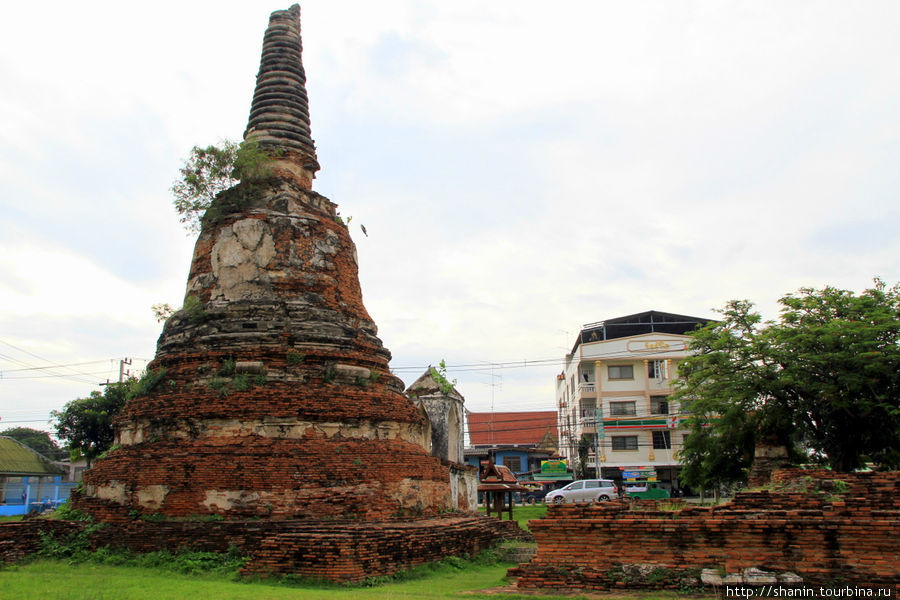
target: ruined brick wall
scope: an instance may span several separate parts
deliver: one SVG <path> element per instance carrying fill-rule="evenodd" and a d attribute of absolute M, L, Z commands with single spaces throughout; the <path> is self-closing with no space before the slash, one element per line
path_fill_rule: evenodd
<path fill-rule="evenodd" d="M 500 539 L 496 521 L 485 518 L 472 517 L 462 518 L 450 517 L 416 521 L 398 521 L 373 527 L 365 524 L 348 524 L 339 531 L 331 527 L 306 527 L 295 530 L 284 530 L 264 540 L 254 558 L 244 569 L 244 574 L 292 574 L 343 582 L 358 582 L 371 577 L 391 575 L 397 571 L 442 559 L 447 556 L 468 556 L 493 546 Z"/>
<path fill-rule="evenodd" d="M 41 532 L 50 533 L 59 539 L 82 530 L 83 524 L 64 521 L 57 521 L 33 519 L 0 524 L 0 564 L 7 564 L 17 562 L 40 549 Z"/>
<path fill-rule="evenodd" d="M 250 558 L 242 572 L 246 575 L 293 575 L 342 582 L 358 582 L 373 577 L 383 576 L 449 556 L 468 556 L 491 547 L 503 539 L 513 539 L 517 532 L 524 533 L 515 523 L 481 516 L 449 514 L 429 519 L 397 520 L 374 523 L 347 521 L 280 521 L 164 522 L 154 523 L 138 521 L 112 523 L 90 534 L 93 549 L 103 547 L 126 548 L 136 552 L 189 550 L 221 552 L 234 546 Z M 84 524 L 40 519 L 0 525 L 0 563 L 17 561 L 38 550 L 41 530 L 61 536 L 80 531 Z"/>
<path fill-rule="evenodd" d="M 630 510 L 628 499 L 606 504 L 551 506 L 547 518 L 529 524 L 539 548 L 535 559 L 513 571 L 520 587 L 581 588 L 608 589 L 625 585 L 638 587 L 679 588 L 691 580 L 696 584 L 700 569 L 714 569 L 727 574 L 739 574 L 751 567 L 779 574 L 794 573 L 810 584 L 826 584 L 840 581 L 862 585 L 896 585 L 900 579 L 900 565 L 896 558 L 900 552 L 900 474 L 895 472 L 834 475 L 792 470 L 775 473 L 774 482 L 808 483 L 820 475 L 827 481 L 818 491 L 760 491 L 739 493 L 732 502 L 713 507 L 690 507 L 679 510 L 658 510 L 655 501 L 638 502 L 639 510 Z M 643 578 L 628 574 L 637 566 L 645 574 Z"/>

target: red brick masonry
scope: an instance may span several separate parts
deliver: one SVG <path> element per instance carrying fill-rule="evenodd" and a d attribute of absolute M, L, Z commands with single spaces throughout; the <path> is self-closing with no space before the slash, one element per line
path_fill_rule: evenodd
<path fill-rule="evenodd" d="M 627 499 L 607 504 L 551 506 L 546 518 L 529 523 L 539 548 L 534 560 L 511 570 L 521 588 L 553 588 L 608 589 L 630 587 L 675 589 L 699 584 L 700 569 L 715 569 L 721 574 L 736 575 L 751 567 L 783 575 L 788 572 L 798 575 L 805 584 L 843 584 L 900 587 L 900 473 L 833 474 L 823 471 L 781 470 L 773 478 L 773 485 L 789 491 L 759 491 L 738 493 L 732 502 L 714 507 L 690 507 L 679 510 L 660 510 L 654 501 L 638 501 L 631 508 Z"/>
<path fill-rule="evenodd" d="M 152 523 L 139 521 L 109 524 L 91 535 L 92 547 L 123 547 L 139 552 L 186 549 L 202 551 L 223 551 L 234 545 L 251 558 L 242 571 L 246 575 L 293 575 L 342 582 L 359 582 L 371 577 L 390 575 L 398 571 L 451 556 L 470 555 L 491 547 L 503 539 L 515 538 L 523 532 L 514 521 L 500 521 L 487 517 L 448 515 L 429 519 L 370 522 L 275 521 L 171 522 Z M 83 523 L 35 519 L 0 525 L 0 562 L 18 561 L 39 548 L 41 531 L 52 533 L 58 538 L 81 531 Z"/>

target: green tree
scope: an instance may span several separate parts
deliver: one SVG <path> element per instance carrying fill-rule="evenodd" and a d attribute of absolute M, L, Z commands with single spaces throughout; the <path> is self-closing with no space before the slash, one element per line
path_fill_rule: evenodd
<path fill-rule="evenodd" d="M 720 489 L 731 484 L 745 481 L 753 458 L 754 440 L 754 430 L 752 426 L 746 426 L 741 407 L 735 406 L 725 409 L 724 413 L 715 417 L 717 420 L 715 429 L 706 425 L 694 427 L 691 434 L 687 436 L 680 457 L 683 467 L 678 478 L 682 483 L 701 492 L 711 489 L 717 496 Z M 707 414 L 702 422 L 709 423 L 711 416 Z"/>
<path fill-rule="evenodd" d="M 774 330 L 775 340 L 770 354 L 779 366 L 779 385 L 785 399 L 783 412 L 790 415 L 807 447 L 836 470 L 847 471 L 860 467 L 867 459 L 885 467 L 900 468 L 900 285 L 889 288 L 877 279 L 874 287 L 857 296 L 850 292 L 829 287 L 819 291 L 804 288 L 797 294 L 783 297 L 781 322 Z"/>
<path fill-rule="evenodd" d="M 51 438 L 48 432 L 25 427 L 16 427 L 3 431 L 0 435 L 14 439 L 33 450 L 46 457 L 52 460 L 60 460 L 66 457 L 67 453 Z"/>
<path fill-rule="evenodd" d="M 136 381 L 132 380 L 127 382 L 107 385 L 102 393 L 98 391 L 92 391 L 88 397 L 76 399 L 67 403 L 61 411 L 52 411 L 51 415 L 58 437 L 66 442 L 66 446 L 73 457 L 82 456 L 86 459 L 89 467 L 93 460 L 112 446 L 114 439 L 113 419 L 124 406 L 132 391 Z"/>
<path fill-rule="evenodd" d="M 692 415 L 682 459 L 687 484 L 710 486 L 742 479 L 751 463 L 753 442 L 761 437 L 771 438 L 791 449 L 802 448 L 810 459 L 826 463 L 834 470 L 849 471 L 871 459 L 884 467 L 900 467 L 900 287 L 889 288 L 877 278 L 874 287 L 858 294 L 828 286 L 820 290 L 805 287 L 780 299 L 782 307 L 779 321 L 763 323 L 749 301 L 731 301 L 720 312 L 723 317 L 692 334 L 691 349 L 696 353 L 683 361 L 679 367 L 682 378 L 675 396 Z"/>
<path fill-rule="evenodd" d="M 585 479 L 588 475 L 588 465 L 589 453 L 594 445 L 594 436 L 585 434 L 579 440 L 577 446 L 577 463 L 574 469 L 574 474 L 576 479 Z"/>
<path fill-rule="evenodd" d="M 189 157 L 180 170 L 180 176 L 174 183 L 171 189 L 174 198 L 173 203 L 182 223 L 189 232 L 195 233 L 200 230 L 201 219 L 220 193 L 234 186 L 241 181 L 267 176 L 270 172 L 268 167 L 269 157 L 253 140 L 239 143 L 224 139 L 219 146 L 212 145 L 205 147 L 193 146 Z"/>

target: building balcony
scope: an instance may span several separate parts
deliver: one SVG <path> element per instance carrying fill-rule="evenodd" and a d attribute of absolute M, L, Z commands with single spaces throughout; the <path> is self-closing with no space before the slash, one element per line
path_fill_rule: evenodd
<path fill-rule="evenodd" d="M 596 397 L 597 393 L 596 383 L 579 383 L 579 393 L 581 397 Z"/>

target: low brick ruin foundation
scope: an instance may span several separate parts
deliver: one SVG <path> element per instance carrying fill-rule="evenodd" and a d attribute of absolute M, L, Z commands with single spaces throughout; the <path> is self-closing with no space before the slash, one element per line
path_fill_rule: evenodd
<path fill-rule="evenodd" d="M 482 516 L 448 514 L 428 519 L 375 522 L 255 521 L 189 522 L 190 521 L 109 523 L 90 535 L 92 550 L 103 547 L 123 548 L 136 552 L 189 550 L 219 552 L 234 547 L 250 558 L 242 570 L 243 575 L 264 577 L 288 575 L 345 583 L 358 583 L 372 577 L 385 576 L 449 556 L 470 556 L 493 546 L 501 539 L 517 539 L 524 533 L 514 521 L 502 521 Z M 40 548 L 40 532 L 48 533 L 59 539 L 81 531 L 85 523 L 37 519 L 0 524 L 0 563 L 17 562 Z"/>
<path fill-rule="evenodd" d="M 520 588 L 583 589 L 657 588 L 682 589 L 701 585 L 701 570 L 709 569 L 707 580 L 718 578 L 720 583 L 753 583 L 753 568 L 767 572 L 772 581 L 824 585 L 843 583 L 866 586 L 900 587 L 900 472 L 843 474 L 791 469 L 775 472 L 771 490 L 741 492 L 730 502 L 712 507 L 684 505 L 680 510 L 662 510 L 679 502 L 622 500 L 603 504 L 550 506 L 547 517 L 529 524 L 539 548 L 535 559 L 512 570 Z"/>

